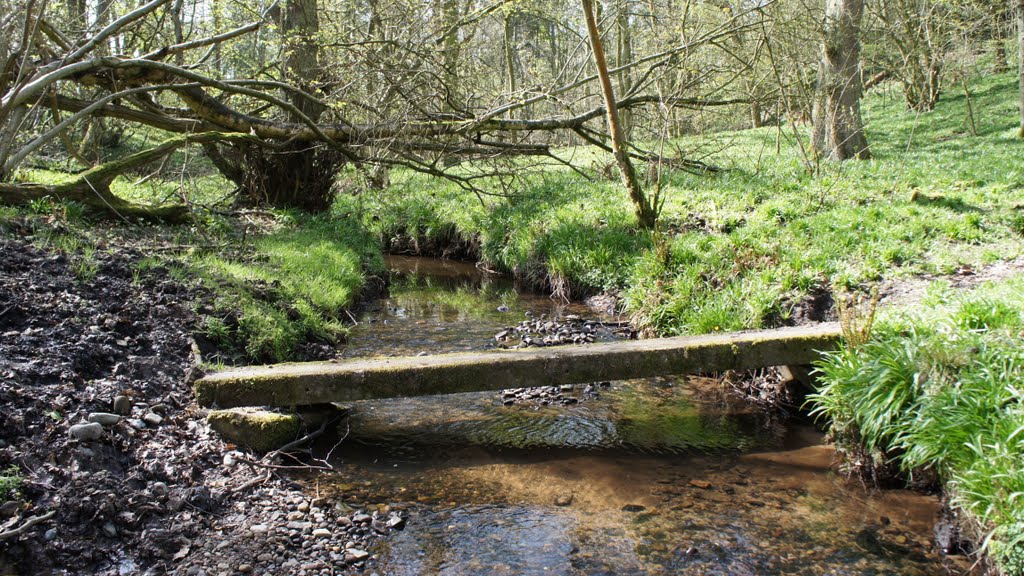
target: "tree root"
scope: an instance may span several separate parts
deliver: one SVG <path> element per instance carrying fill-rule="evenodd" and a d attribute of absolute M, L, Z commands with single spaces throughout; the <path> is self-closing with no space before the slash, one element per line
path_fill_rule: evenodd
<path fill-rule="evenodd" d="M 27 520 L 20 526 L 4 532 L 0 532 L 0 542 L 16 537 L 26 532 L 36 525 L 46 521 L 52 518 L 56 515 L 56 510 L 54 510 L 44 514 L 30 518 Z"/>

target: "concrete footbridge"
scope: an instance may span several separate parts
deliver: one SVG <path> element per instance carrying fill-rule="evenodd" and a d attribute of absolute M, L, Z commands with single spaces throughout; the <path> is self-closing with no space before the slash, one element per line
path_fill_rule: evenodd
<path fill-rule="evenodd" d="M 781 366 L 807 365 L 820 358 L 821 352 L 836 349 L 841 331 L 836 322 L 808 326 L 733 333 L 623 341 L 582 345 L 456 353 L 427 356 L 359 358 L 335 361 L 280 364 L 239 368 L 211 373 L 194 383 L 199 404 L 224 408 L 247 406 L 270 406 L 289 407 L 336 402 L 444 394 L 651 377 Z"/>

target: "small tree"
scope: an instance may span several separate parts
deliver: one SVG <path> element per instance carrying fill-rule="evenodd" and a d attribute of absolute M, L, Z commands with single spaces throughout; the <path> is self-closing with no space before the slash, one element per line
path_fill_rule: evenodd
<path fill-rule="evenodd" d="M 641 228 L 654 229 L 657 219 L 657 207 L 644 193 L 634 166 L 630 158 L 627 139 L 621 123 L 608 69 L 592 0 L 583 0 L 583 10 L 594 60 L 600 83 L 605 106 L 608 126 L 611 137 L 612 149 L 624 185 L 633 203 L 638 224 Z"/>

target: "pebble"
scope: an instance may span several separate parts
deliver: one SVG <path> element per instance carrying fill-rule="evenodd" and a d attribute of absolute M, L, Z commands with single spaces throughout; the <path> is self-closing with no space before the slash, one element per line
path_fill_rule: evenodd
<path fill-rule="evenodd" d="M 153 412 L 148 412 L 143 416 L 143 420 L 146 424 L 154 427 L 158 426 L 162 423 L 163 419 L 161 416 Z"/>
<path fill-rule="evenodd" d="M 43 537 L 45 541 L 49 542 L 54 540 L 58 537 L 58 532 L 56 528 L 50 528 L 45 532 Z"/>
<path fill-rule="evenodd" d="M 346 560 L 351 559 L 352 562 L 358 562 L 364 560 L 370 556 L 369 552 L 360 549 L 354 548 L 349 548 L 346 553 Z"/>
<path fill-rule="evenodd" d="M 70 427 L 69 432 L 70 436 L 75 439 L 81 441 L 91 441 L 99 439 L 102 435 L 103 431 L 102 425 L 91 421 L 90 423 L 74 425 Z"/>
<path fill-rule="evenodd" d="M 141 430 L 146 429 L 146 424 L 143 420 L 139 419 L 129 419 L 128 422 L 130 426 L 136 429 Z"/>
<path fill-rule="evenodd" d="M 86 419 L 91 423 L 96 423 L 105 426 L 113 426 L 120 422 L 121 416 L 116 414 L 100 412 L 90 413 Z"/>
<path fill-rule="evenodd" d="M 316 538 L 329 538 L 332 536 L 332 532 L 330 530 L 323 528 L 320 528 L 313 530 L 312 535 Z"/>
<path fill-rule="evenodd" d="M 7 501 L 0 505 L 0 517 L 8 517 L 13 516 L 20 510 L 20 505 L 17 501 L 11 500 L 12 501 Z"/>
<path fill-rule="evenodd" d="M 121 415 L 128 415 L 131 413 L 132 405 L 132 401 L 126 396 L 120 395 L 113 398 L 112 409 L 113 413 Z"/>
<path fill-rule="evenodd" d="M 237 567 L 238 572 L 243 573 L 248 573 L 252 572 L 253 568 L 250 564 L 242 564 Z"/>
<path fill-rule="evenodd" d="M 357 513 L 351 517 L 352 522 L 359 524 L 364 523 L 370 522 L 373 518 L 371 516 L 364 513 Z"/>
<path fill-rule="evenodd" d="M 694 479 L 689 481 L 689 485 L 701 489 L 709 489 L 712 485 L 710 482 L 702 480 Z"/>
<path fill-rule="evenodd" d="M 150 487 L 151 491 L 158 496 L 166 496 L 169 492 L 169 487 L 163 482 L 156 481 L 152 483 Z"/>
<path fill-rule="evenodd" d="M 102 531 L 109 537 L 113 538 L 117 536 L 117 530 L 113 523 L 109 522 L 105 522 L 102 527 Z"/>
<path fill-rule="evenodd" d="M 569 506 L 573 501 L 573 495 L 569 494 L 570 495 L 561 495 L 555 498 L 555 506 Z"/>
<path fill-rule="evenodd" d="M 391 517 L 387 522 L 387 525 L 389 528 L 399 530 L 403 528 L 405 524 L 405 518 L 396 515 Z"/>

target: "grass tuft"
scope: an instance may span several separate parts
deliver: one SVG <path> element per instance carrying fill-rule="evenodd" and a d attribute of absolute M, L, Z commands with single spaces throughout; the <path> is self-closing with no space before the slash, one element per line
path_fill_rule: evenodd
<path fill-rule="evenodd" d="M 931 289 L 926 306 L 886 318 L 867 342 L 828 354 L 818 366 L 822 386 L 810 399 L 815 414 L 829 418 L 832 436 L 841 447 L 859 447 L 885 456 L 906 471 L 933 469 L 948 488 L 955 504 L 972 515 L 989 535 L 987 541 L 1006 574 L 1020 574 L 1024 549 L 1024 401 L 1024 277 L 984 286 L 972 294 L 958 297 L 940 289 Z"/>

